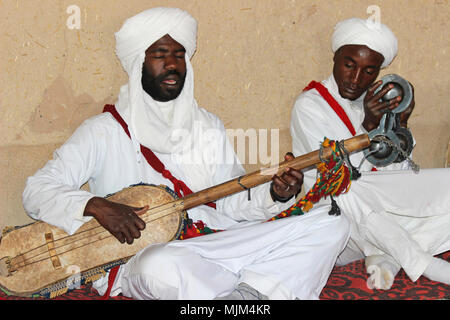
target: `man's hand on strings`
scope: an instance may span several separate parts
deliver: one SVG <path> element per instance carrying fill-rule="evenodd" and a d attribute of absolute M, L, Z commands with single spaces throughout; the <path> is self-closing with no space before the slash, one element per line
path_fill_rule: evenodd
<path fill-rule="evenodd" d="M 291 168 L 287 168 L 281 175 L 277 175 L 273 176 L 272 180 L 271 189 L 272 198 L 277 201 L 284 202 L 297 195 L 301 190 L 303 182 L 303 173 L 299 170 Z M 285 160 L 288 161 L 294 159 L 293 154 L 289 152 L 285 156 Z"/>
<path fill-rule="evenodd" d="M 88 202 L 85 208 L 84 215 L 87 216 L 93 216 L 98 222 L 101 225 L 122 243 L 126 241 L 129 245 L 133 243 L 134 239 L 138 239 L 141 235 L 141 231 L 145 229 L 145 222 L 138 216 L 144 213 L 150 208 L 147 206 L 140 208 L 131 207 L 123 204 L 116 203 L 100 197 L 93 197 Z"/>

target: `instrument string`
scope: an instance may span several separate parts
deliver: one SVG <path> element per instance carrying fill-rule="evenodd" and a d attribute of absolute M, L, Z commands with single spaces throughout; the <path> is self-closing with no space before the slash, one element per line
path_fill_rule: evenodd
<path fill-rule="evenodd" d="M 161 211 L 173 209 L 175 208 L 161 209 L 160 211 L 161 207 L 169 205 L 173 203 L 176 203 L 177 200 L 175 200 L 170 202 L 158 205 L 150 209 L 140 217 L 146 222 L 144 218 L 146 217 L 150 217 L 151 215 L 155 215 L 161 212 Z M 64 240 L 68 238 L 72 238 L 72 239 L 84 233 L 92 231 L 96 229 L 102 229 L 106 230 L 100 225 L 99 225 L 80 231 L 75 234 L 62 237 L 54 241 L 55 244 Z M 43 244 L 43 245 L 36 247 L 18 255 L 19 256 L 23 256 L 33 251 L 41 248 L 44 247 L 46 248 L 47 244 Z M 174 212 L 170 212 L 168 214 L 172 213 Z M 77 240 L 72 241 L 73 242 Z M 151 221 L 153 220 L 148 220 Z M 55 247 L 58 248 L 60 247 Z"/>
<path fill-rule="evenodd" d="M 88 242 L 79 246 L 70 248 L 65 251 L 56 254 L 61 255 L 69 252 L 109 238 L 114 237 L 110 232 L 100 225 L 82 231 L 76 234 L 62 237 L 54 241 L 55 245 L 55 250 L 80 241 L 88 240 Z M 48 253 L 48 249 L 31 257 L 25 257 L 25 255 L 40 248 L 46 248 L 48 244 L 43 244 L 24 253 L 22 253 L 11 259 L 11 269 L 15 271 L 27 266 L 43 261 L 51 259 L 51 256 L 33 261 L 31 260 Z M 150 209 L 151 213 L 145 213 L 143 219 L 142 219 L 146 224 L 163 218 L 175 212 L 180 211 L 180 208 L 169 207 L 169 208 L 154 212 L 154 209 L 158 209 L 168 204 L 166 203 Z M 102 231 L 87 235 L 88 236 L 73 240 L 73 238 L 81 234 L 96 229 L 102 229 Z M 89 240 L 89 239 L 103 233 L 109 233 L 106 237 L 94 240 Z M 162 216 L 154 218 L 151 217 L 163 211 L 169 211 Z M 72 240 L 72 241 L 61 244 L 59 243 L 66 239 Z M 169 203 L 174 203 L 177 201 L 173 201 Z M 56 243 L 60 244 L 57 247 Z M 22 260 L 18 262 L 14 261 Z"/>

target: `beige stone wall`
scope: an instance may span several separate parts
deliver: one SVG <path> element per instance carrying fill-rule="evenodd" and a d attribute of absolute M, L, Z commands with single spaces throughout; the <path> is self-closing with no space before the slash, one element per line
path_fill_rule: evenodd
<path fill-rule="evenodd" d="M 85 118 L 100 112 L 105 102 L 114 102 L 120 86 L 128 80 L 114 54 L 114 32 L 118 30 L 125 19 L 144 9 L 159 5 L 176 6 L 188 11 L 199 20 L 198 50 L 193 60 L 196 79 L 196 96 L 199 104 L 221 117 L 227 128 L 279 129 L 280 137 L 279 155 L 283 155 L 290 147 L 289 125 L 291 108 L 297 95 L 311 79 L 321 80 L 330 74 L 332 65 L 329 39 L 334 25 L 340 20 L 354 16 L 368 17 L 367 9 L 369 5 L 379 5 L 382 21 L 390 26 L 399 39 L 399 55 L 390 68 L 382 73 L 399 73 L 415 85 L 416 109 L 410 121 L 417 143 L 415 157 L 423 168 L 445 166 L 447 146 L 450 137 L 448 97 L 449 79 L 449 0 L 352 1 L 348 0 L 168 0 L 0 0 L 0 135 L 0 172 L 2 179 L 0 190 L 0 228 L 6 225 L 18 225 L 30 221 L 23 211 L 21 197 L 26 177 L 32 174 L 49 159 L 54 148 L 62 143 Z M 68 29 L 66 22 L 70 15 L 66 11 L 70 5 L 77 5 L 81 11 L 81 29 Z M 260 165 L 245 163 L 249 170 L 255 169 Z"/>

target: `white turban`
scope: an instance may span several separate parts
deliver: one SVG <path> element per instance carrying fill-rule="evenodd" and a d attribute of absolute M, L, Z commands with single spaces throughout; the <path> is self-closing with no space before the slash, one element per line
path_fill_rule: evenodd
<path fill-rule="evenodd" d="M 142 12 L 128 19 L 116 34 L 116 53 L 129 77 L 129 83 L 121 87 L 116 107 L 118 111 L 127 123 L 131 133 L 139 143 L 157 153 L 176 154 L 191 152 L 202 143 L 200 137 L 190 136 L 198 124 L 207 128 L 210 122 L 198 106 L 194 96 L 194 73 L 190 60 L 196 50 L 197 22 L 190 14 L 177 8 L 156 7 Z M 145 58 L 145 51 L 154 43 L 167 34 L 185 48 L 186 76 L 184 86 L 179 96 L 175 99 L 166 103 L 156 101 L 142 89 L 142 71 Z M 186 165 L 183 171 L 188 173 L 188 185 L 198 189 L 208 184 L 205 173 L 209 170 L 202 164 L 191 164 Z M 186 135 L 180 134 L 185 131 Z"/>
<path fill-rule="evenodd" d="M 383 55 L 385 59 L 381 67 L 384 68 L 388 66 L 393 60 L 397 54 L 398 48 L 398 43 L 397 39 L 390 29 L 386 25 L 372 21 L 355 18 L 351 18 L 340 22 L 336 26 L 332 38 L 332 49 L 334 53 L 341 47 L 345 45 L 364 45 L 377 52 Z"/>
<path fill-rule="evenodd" d="M 121 29 L 115 34 L 116 42 L 116 53 L 122 63 L 125 70 L 130 74 L 133 64 L 134 59 L 143 53 L 155 42 L 167 34 L 184 47 L 189 58 L 192 58 L 196 48 L 197 28 L 197 22 L 189 13 L 177 8 L 158 7 L 144 11 L 126 20 Z"/>

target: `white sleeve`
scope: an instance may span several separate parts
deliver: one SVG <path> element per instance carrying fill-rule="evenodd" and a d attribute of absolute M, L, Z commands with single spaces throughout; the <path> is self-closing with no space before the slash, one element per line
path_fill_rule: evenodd
<path fill-rule="evenodd" d="M 320 107 L 311 100 L 303 96 L 298 99 L 294 105 L 291 116 L 291 125 L 290 130 L 292 138 L 293 153 L 296 156 L 302 155 L 319 149 L 325 137 L 332 139 L 331 137 L 336 136 L 336 132 L 333 132 L 333 126 L 321 111 Z"/>
<path fill-rule="evenodd" d="M 87 181 L 94 170 L 96 163 L 102 163 L 98 158 L 102 154 L 102 150 L 98 150 L 100 145 L 92 127 L 85 122 L 77 129 L 67 142 L 54 152 L 53 159 L 47 162 L 45 166 L 27 179 L 23 195 L 23 204 L 26 212 L 31 218 L 40 220 L 63 229 L 71 235 L 84 223 L 93 218 L 83 216 L 85 205 L 94 195 L 79 188 Z"/>
<path fill-rule="evenodd" d="M 247 190 L 244 190 L 235 194 L 225 197 L 216 201 L 217 210 L 237 221 L 248 221 L 268 219 L 286 209 L 294 203 L 294 198 L 290 201 L 286 203 L 274 202 L 270 195 L 270 182 L 268 182 L 250 189 L 250 201 L 248 198 L 249 194 Z M 219 160 L 214 178 L 215 185 L 237 178 L 246 174 L 246 173 L 225 133 L 222 138 L 222 142 L 224 147 L 219 150 L 223 150 L 217 155 Z"/>
<path fill-rule="evenodd" d="M 296 101 L 292 110 L 290 131 L 292 138 L 292 147 L 295 157 L 306 154 L 319 149 L 325 137 L 330 138 L 337 135 L 337 133 L 333 131 L 333 127 L 329 120 L 319 105 L 309 98 L 302 94 Z M 314 167 L 309 170 L 307 169 L 303 170 L 304 176 L 304 184 L 305 192 L 309 191 L 315 183 L 317 171 Z"/>

